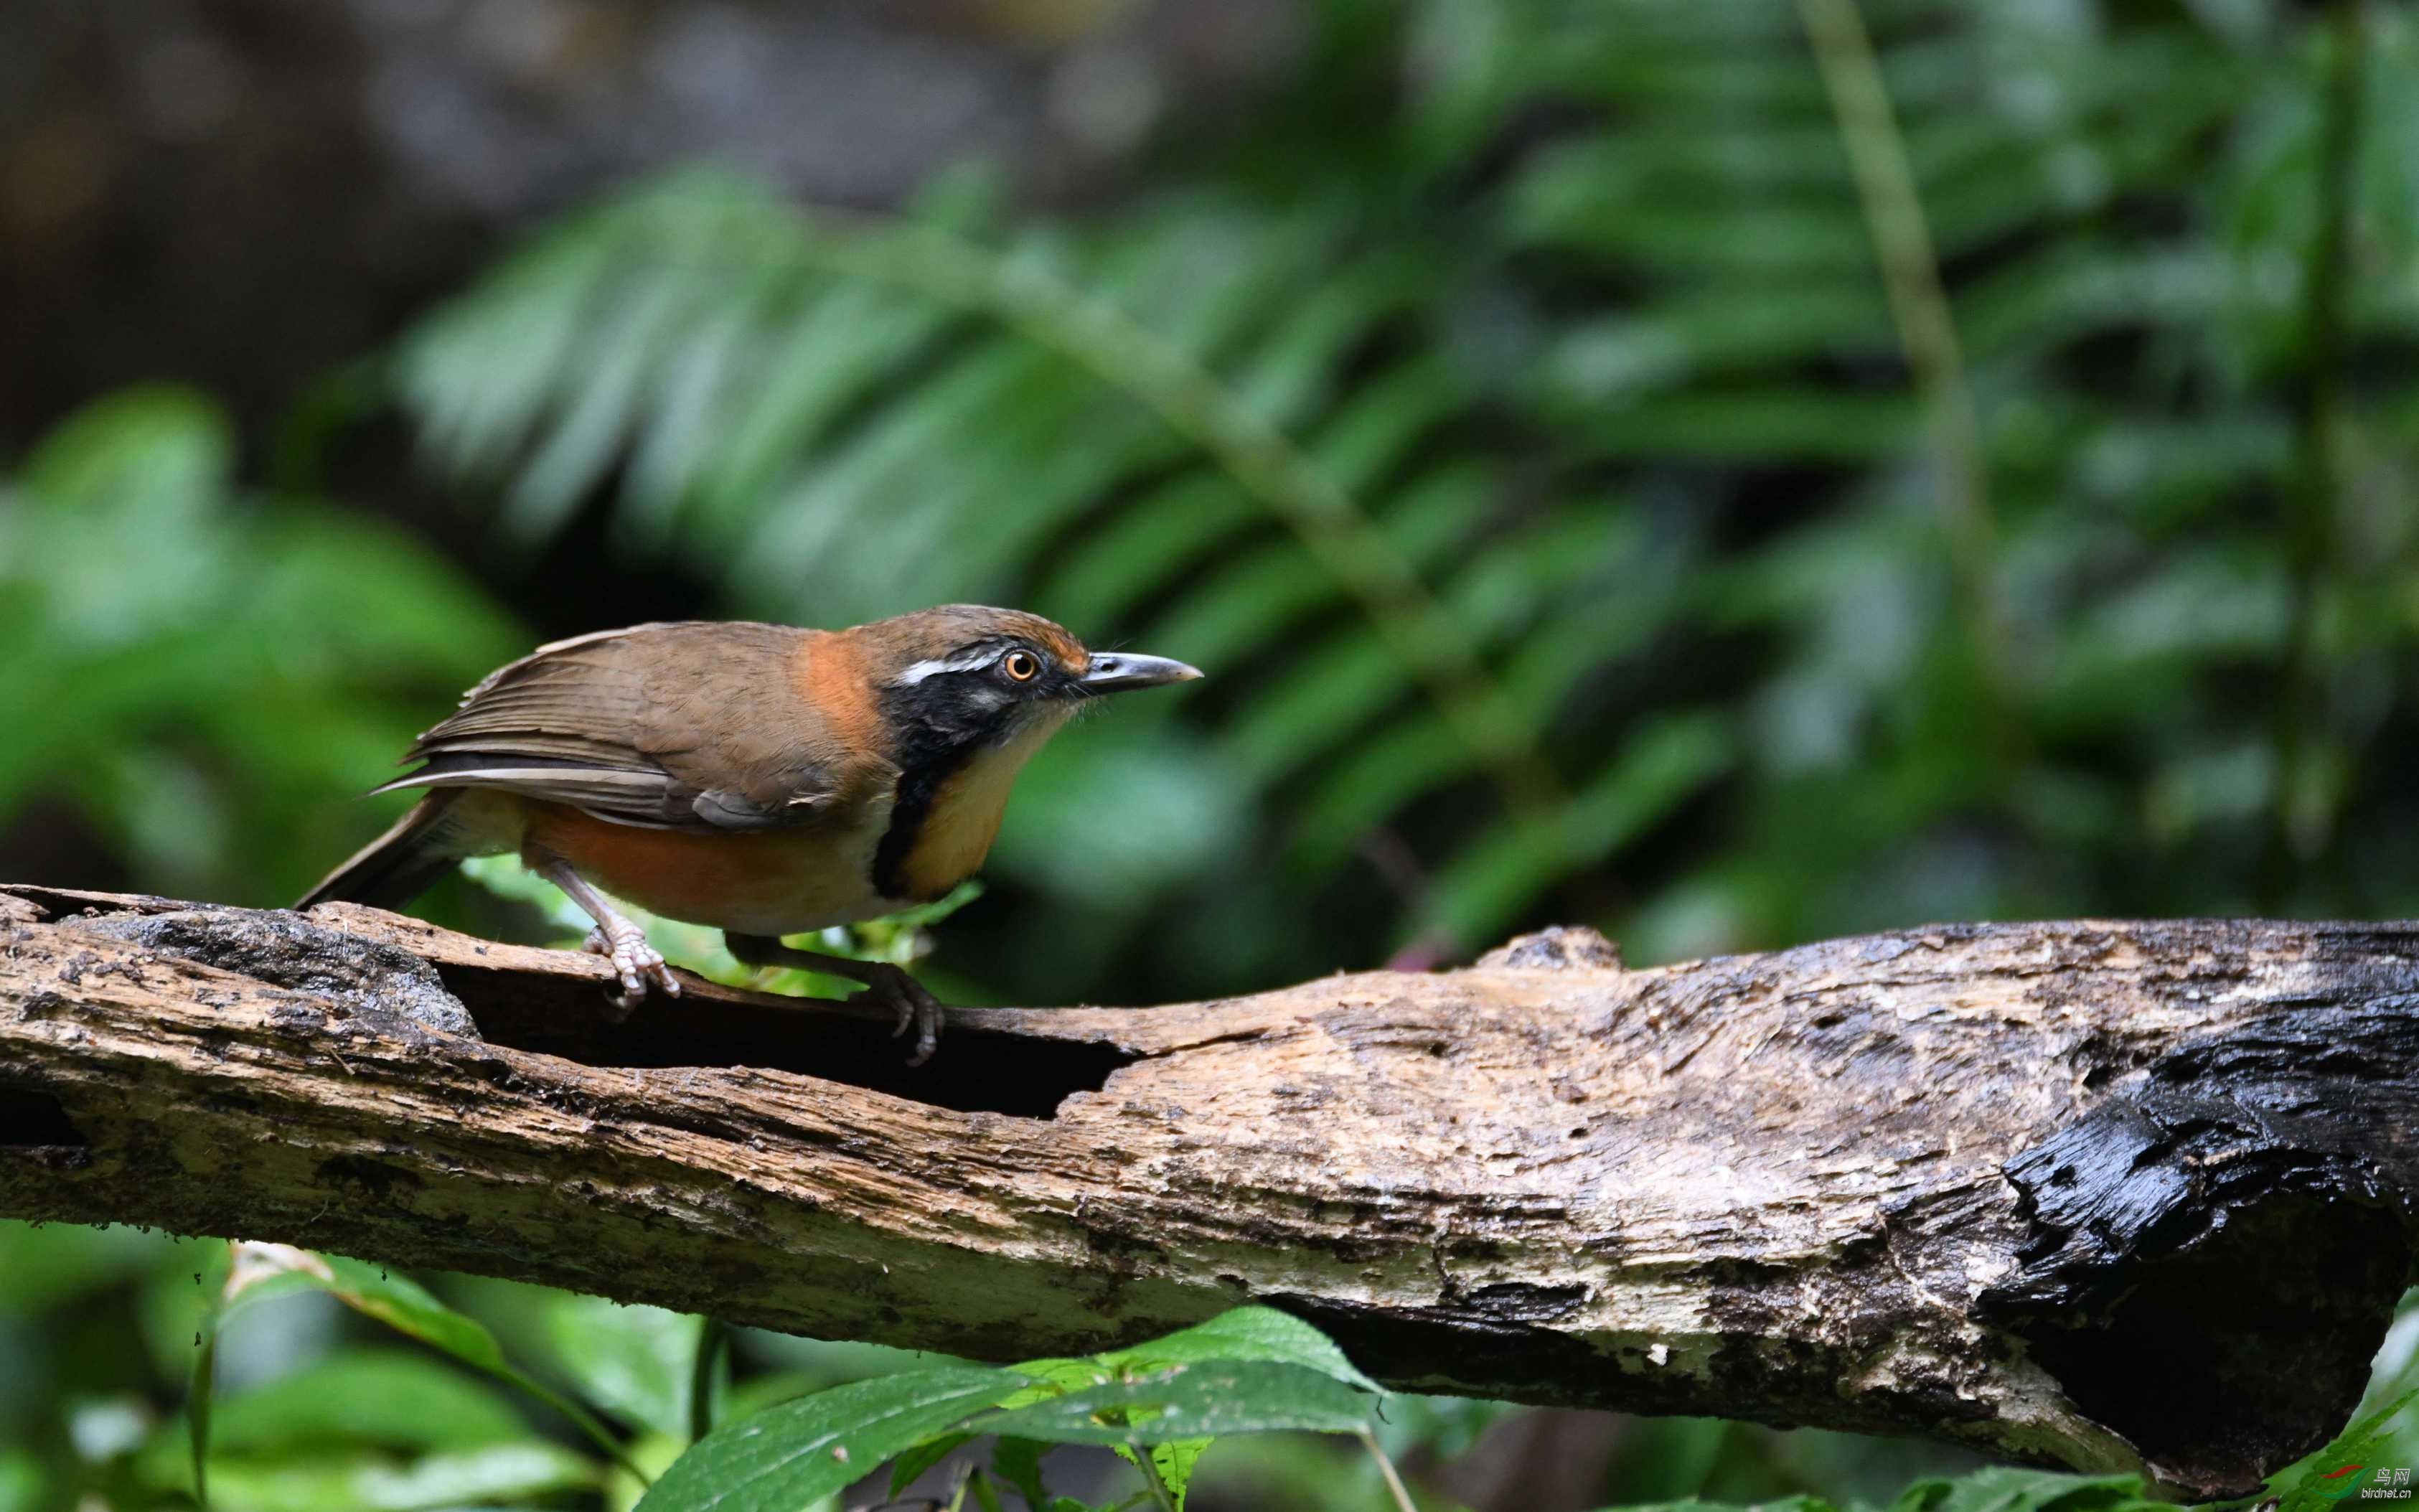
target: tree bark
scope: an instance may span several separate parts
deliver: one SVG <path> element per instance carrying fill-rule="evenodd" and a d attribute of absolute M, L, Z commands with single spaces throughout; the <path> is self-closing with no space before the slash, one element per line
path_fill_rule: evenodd
<path fill-rule="evenodd" d="M 490 943 L 348 904 L 300 916 L 23 887 L 0 889 L 0 1213 L 286 1242 L 393 1262 L 517 1277 L 786 1330 L 1009 1360 L 1129 1343 L 1256 1299 L 1327 1328 L 1369 1372 L 1402 1389 L 1932 1436 L 2016 1459 L 2149 1472 L 2190 1496 L 2238 1492 L 2321 1443 L 2350 1412 L 2419 1242 L 2419 926 L 2208 921 L 1949 926 L 1635 971 L 1584 930 L 1525 937 L 1462 972 L 1340 976 L 1252 997 L 1135 1010 L 955 1010 L 936 1062 L 911 1072 L 876 1015 L 707 984 L 611 1024 L 596 958 Z"/>

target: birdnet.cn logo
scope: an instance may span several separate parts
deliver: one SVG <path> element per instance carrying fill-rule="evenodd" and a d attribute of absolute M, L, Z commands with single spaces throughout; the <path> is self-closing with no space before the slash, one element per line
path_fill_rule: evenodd
<path fill-rule="evenodd" d="M 2327 1501 L 2371 1500 L 2409 1501 L 2411 1496 L 2411 1467 L 2388 1467 L 2347 1463 L 2334 1470 L 2313 1475 L 2305 1489 Z"/>

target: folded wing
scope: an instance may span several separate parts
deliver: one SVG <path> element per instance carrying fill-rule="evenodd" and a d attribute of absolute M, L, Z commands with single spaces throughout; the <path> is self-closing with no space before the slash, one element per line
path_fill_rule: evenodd
<path fill-rule="evenodd" d="M 815 732 L 776 713 L 794 680 L 806 632 L 775 625 L 696 622 L 642 625 L 555 642 L 497 671 L 466 694 L 456 714 L 422 734 L 405 759 L 424 762 L 421 769 L 378 790 L 486 786 L 578 808 L 609 821 L 658 827 L 732 830 L 767 829 L 801 822 L 831 801 L 837 784 Z"/>

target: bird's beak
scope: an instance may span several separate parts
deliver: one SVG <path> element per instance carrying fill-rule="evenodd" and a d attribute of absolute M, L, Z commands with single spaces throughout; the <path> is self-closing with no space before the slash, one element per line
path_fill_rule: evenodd
<path fill-rule="evenodd" d="M 1078 682 L 1082 691 L 1090 694 L 1150 687 L 1198 679 L 1205 675 L 1194 667 L 1173 659 L 1149 656 L 1119 653 L 1092 655 L 1087 671 Z"/>

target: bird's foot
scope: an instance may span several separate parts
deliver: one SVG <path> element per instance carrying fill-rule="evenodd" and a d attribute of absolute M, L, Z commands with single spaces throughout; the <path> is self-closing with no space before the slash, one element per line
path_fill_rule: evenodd
<path fill-rule="evenodd" d="M 639 926 L 624 918 L 593 928 L 583 944 L 582 950 L 608 958 L 619 978 L 619 991 L 608 995 L 615 1010 L 616 1020 L 627 1017 L 645 998 L 651 985 L 676 998 L 682 988 L 662 955 L 648 943 Z"/>
<path fill-rule="evenodd" d="M 916 1033 L 913 1049 L 906 1063 L 911 1067 L 923 1065 L 934 1054 L 946 1007 L 903 968 L 876 963 L 868 973 L 866 996 L 891 1008 L 896 1015 L 893 1039 L 907 1033 L 912 1026 Z"/>

